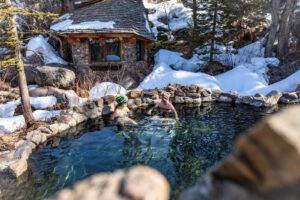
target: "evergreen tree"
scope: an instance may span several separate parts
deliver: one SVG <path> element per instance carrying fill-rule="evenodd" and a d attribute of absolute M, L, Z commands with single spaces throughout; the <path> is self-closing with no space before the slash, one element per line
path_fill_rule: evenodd
<path fill-rule="evenodd" d="M 12 66 L 18 68 L 18 76 L 20 92 L 21 100 L 23 111 L 24 118 L 27 126 L 31 126 L 34 122 L 34 118 L 32 112 L 27 84 L 23 63 L 22 59 L 21 48 L 20 48 L 23 43 L 19 38 L 19 34 L 18 25 L 16 21 L 16 16 L 24 16 L 35 17 L 38 19 L 49 18 L 58 20 L 58 15 L 50 13 L 46 13 L 34 11 L 31 11 L 25 8 L 18 8 L 13 6 L 11 0 L 0 0 L 0 20 L 4 25 L 4 35 L 1 36 L 0 42 L 0 46 L 4 46 L 10 51 L 10 55 L 7 59 L 0 61 L 0 67 L 8 67 Z M 32 32 L 37 32 L 37 30 L 32 30 Z"/>
<path fill-rule="evenodd" d="M 226 28 L 231 25 L 231 21 L 235 18 L 228 12 L 226 1 L 222 0 L 201 0 L 199 8 L 199 15 L 197 19 L 198 23 L 198 27 L 196 29 L 196 36 L 200 42 L 199 41 L 198 46 L 197 53 L 202 56 L 204 60 L 206 60 L 211 65 L 214 61 L 214 56 L 220 53 L 216 45 L 221 45 L 222 43 L 220 38 L 222 37 L 224 32 Z"/>

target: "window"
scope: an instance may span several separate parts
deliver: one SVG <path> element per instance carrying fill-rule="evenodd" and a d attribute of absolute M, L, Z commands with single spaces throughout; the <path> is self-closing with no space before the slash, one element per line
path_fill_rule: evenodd
<path fill-rule="evenodd" d="M 142 41 L 138 40 L 136 43 L 136 61 L 140 61 L 143 60 L 143 52 L 142 45 Z"/>
<path fill-rule="evenodd" d="M 120 61 L 121 59 L 120 46 L 120 42 L 119 38 L 111 38 L 107 39 L 98 39 L 96 40 L 94 39 L 90 41 L 90 45 L 91 61 L 94 62 L 114 61 Z"/>

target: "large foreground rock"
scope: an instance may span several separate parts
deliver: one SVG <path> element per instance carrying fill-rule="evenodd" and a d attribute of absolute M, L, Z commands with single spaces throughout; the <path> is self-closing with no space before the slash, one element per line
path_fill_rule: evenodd
<path fill-rule="evenodd" d="M 36 69 L 36 73 L 37 71 L 35 78 L 36 83 L 41 86 L 51 86 L 63 89 L 72 89 L 74 85 L 75 79 L 75 73 L 71 70 L 64 67 L 50 66 L 43 66 L 41 67 L 37 67 Z"/>
<path fill-rule="evenodd" d="M 157 171 L 151 168 L 142 166 L 136 166 L 138 167 L 133 167 L 128 170 L 119 170 L 113 173 L 103 173 L 95 175 L 88 179 L 77 183 L 73 189 L 65 189 L 58 193 L 52 200 L 78 200 L 76 199 L 85 200 L 168 200 L 169 198 L 170 187 L 165 177 Z"/>
<path fill-rule="evenodd" d="M 197 184 L 182 195 L 180 200 L 208 199 L 221 200 L 228 199 L 238 199 L 249 200 L 262 199 L 273 200 L 288 199 L 293 200 L 300 199 L 300 191 L 298 190 L 300 183 L 300 106 L 294 106 L 262 121 L 249 131 L 249 134 L 241 137 L 237 140 L 233 153 L 217 166 L 209 171 L 204 176 Z"/>

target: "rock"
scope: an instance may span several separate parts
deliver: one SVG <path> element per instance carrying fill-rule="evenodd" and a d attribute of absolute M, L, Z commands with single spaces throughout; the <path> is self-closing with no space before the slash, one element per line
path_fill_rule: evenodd
<path fill-rule="evenodd" d="M 253 96 L 256 97 L 264 97 L 264 95 L 260 93 L 257 93 Z"/>
<path fill-rule="evenodd" d="M 237 140 L 234 151 L 228 158 L 215 169 L 213 171 L 214 175 L 223 179 L 231 180 L 260 192 L 267 192 L 279 188 L 283 188 L 296 183 L 300 180 L 300 173 L 299 169 L 300 161 L 300 123 L 300 107 L 294 107 L 289 109 L 264 120 L 251 129 L 248 136 L 241 137 Z"/>
<path fill-rule="evenodd" d="M 135 104 L 138 106 L 140 106 L 142 103 L 142 99 L 140 98 L 136 98 L 135 100 Z"/>
<path fill-rule="evenodd" d="M 85 200 L 130 200 L 153 200 L 151 199 L 160 200 L 169 200 L 169 192 L 170 188 L 166 178 L 157 171 L 148 167 L 139 166 L 137 167 L 131 167 L 128 171 L 122 170 L 115 171 L 114 173 L 103 173 L 95 175 L 87 179 L 76 184 L 73 189 L 65 189 L 58 193 L 52 200 L 74 200 L 78 199 Z"/>
<path fill-rule="evenodd" d="M 158 95 L 158 91 L 154 90 L 150 91 L 148 91 L 144 92 L 144 96 L 147 97 L 151 97 L 157 95 Z"/>
<path fill-rule="evenodd" d="M 169 92 L 172 91 L 176 91 L 178 89 L 175 87 L 170 85 L 165 89 Z"/>
<path fill-rule="evenodd" d="M 74 85 L 75 79 L 75 73 L 71 70 L 61 66 L 57 67 L 53 66 L 44 66 L 40 67 L 36 68 L 37 73 L 35 77 L 35 81 L 38 85 L 43 86 L 51 86 L 63 89 L 72 89 Z"/>
<path fill-rule="evenodd" d="M 151 168 L 142 166 L 137 166 L 139 167 L 134 167 L 129 170 L 125 175 L 123 183 L 120 192 L 131 199 L 148 199 L 165 200 L 169 199 L 169 192 L 170 188 L 167 181 L 165 177 L 157 171 Z"/>
<path fill-rule="evenodd" d="M 137 89 L 136 89 L 129 91 L 129 98 L 133 98 L 134 99 L 142 96 L 142 91 Z"/>
<path fill-rule="evenodd" d="M 104 105 L 102 112 L 102 115 L 108 115 L 112 113 L 113 113 L 114 110 L 113 110 L 111 106 L 107 105 Z"/>
<path fill-rule="evenodd" d="M 184 101 L 184 103 L 188 103 L 189 104 L 193 103 L 193 99 L 189 97 L 183 97 Z M 176 100 L 175 99 L 175 101 L 176 101 Z"/>
<path fill-rule="evenodd" d="M 129 75 L 126 75 L 123 77 L 122 78 L 120 85 L 124 87 L 126 90 L 129 89 L 135 88 L 138 87 L 138 83 L 135 81 L 133 77 Z"/>
<path fill-rule="evenodd" d="M 21 159 L 19 160 L 18 160 L 9 165 L 8 169 L 10 174 L 11 174 L 16 178 L 20 176 L 26 171 L 27 171 L 28 165 L 26 160 L 22 159 Z"/>
<path fill-rule="evenodd" d="M 212 90 L 211 98 L 212 100 L 210 101 L 217 101 L 220 96 L 223 92 L 220 90 Z"/>
<path fill-rule="evenodd" d="M 196 104 L 201 104 L 202 100 L 201 98 L 196 98 L 198 99 L 193 99 L 193 103 Z"/>
<path fill-rule="evenodd" d="M 109 95 L 102 97 L 102 98 L 105 104 L 109 104 L 113 103 L 116 99 L 115 96 L 111 95 Z"/>
<path fill-rule="evenodd" d="M 295 91 L 298 92 L 300 92 L 300 85 L 299 83 Z"/>
<path fill-rule="evenodd" d="M 186 95 L 185 94 L 183 91 L 179 90 L 177 90 L 175 94 L 178 96 L 182 97 Z"/>
<path fill-rule="evenodd" d="M 135 105 L 135 100 L 133 99 L 129 99 L 127 103 L 128 107 L 132 107 L 130 106 Z"/>
<path fill-rule="evenodd" d="M 211 97 L 213 96 L 205 96 L 207 97 L 202 97 L 202 102 L 210 102 L 215 100 Z"/>
<path fill-rule="evenodd" d="M 283 93 L 283 97 L 287 98 L 288 99 L 293 100 L 298 99 L 298 96 L 296 92 L 291 92 L 289 93 Z"/>
<path fill-rule="evenodd" d="M 206 88 L 201 91 L 201 95 L 204 97 L 211 96 L 212 92 L 212 90 L 208 88 Z"/>
<path fill-rule="evenodd" d="M 182 104 L 180 103 L 185 103 L 184 97 L 176 96 L 175 99 L 175 103 Z"/>
<path fill-rule="evenodd" d="M 200 98 L 201 96 L 201 94 L 199 93 L 188 93 L 186 94 L 188 97 L 195 98 Z"/>
<path fill-rule="evenodd" d="M 229 103 L 233 101 L 232 98 L 226 95 L 221 95 L 218 99 L 219 102 L 225 102 Z"/>
<path fill-rule="evenodd" d="M 282 96 L 282 93 L 275 90 L 272 90 L 271 92 L 266 95 L 266 97 L 277 96 Z"/>

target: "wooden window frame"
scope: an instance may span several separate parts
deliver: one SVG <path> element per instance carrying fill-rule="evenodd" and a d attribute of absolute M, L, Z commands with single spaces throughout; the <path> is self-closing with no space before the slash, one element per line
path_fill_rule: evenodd
<path fill-rule="evenodd" d="M 104 50 L 104 61 L 93 61 L 91 58 L 91 44 L 89 40 L 88 42 L 88 56 L 89 64 L 104 63 L 109 63 L 113 62 L 114 63 L 118 62 L 122 62 L 122 43 L 124 43 L 120 40 L 119 40 L 120 56 L 120 60 L 112 60 L 108 61 L 107 58 L 107 54 L 106 43 L 105 41 Z M 113 37 L 104 37 L 106 38 L 101 38 L 104 39 L 113 39 Z M 95 39 L 101 39 L 99 38 L 92 38 Z M 115 38 L 117 38 L 116 36 Z"/>
<path fill-rule="evenodd" d="M 138 42 L 139 42 L 141 46 L 139 47 L 141 48 L 140 51 L 140 58 L 138 61 L 136 58 L 137 63 L 139 61 L 144 61 L 145 57 L 145 51 L 144 47 L 145 49 L 145 44 L 143 43 L 146 43 L 142 40 L 137 40 L 136 44 L 136 46 Z"/>

